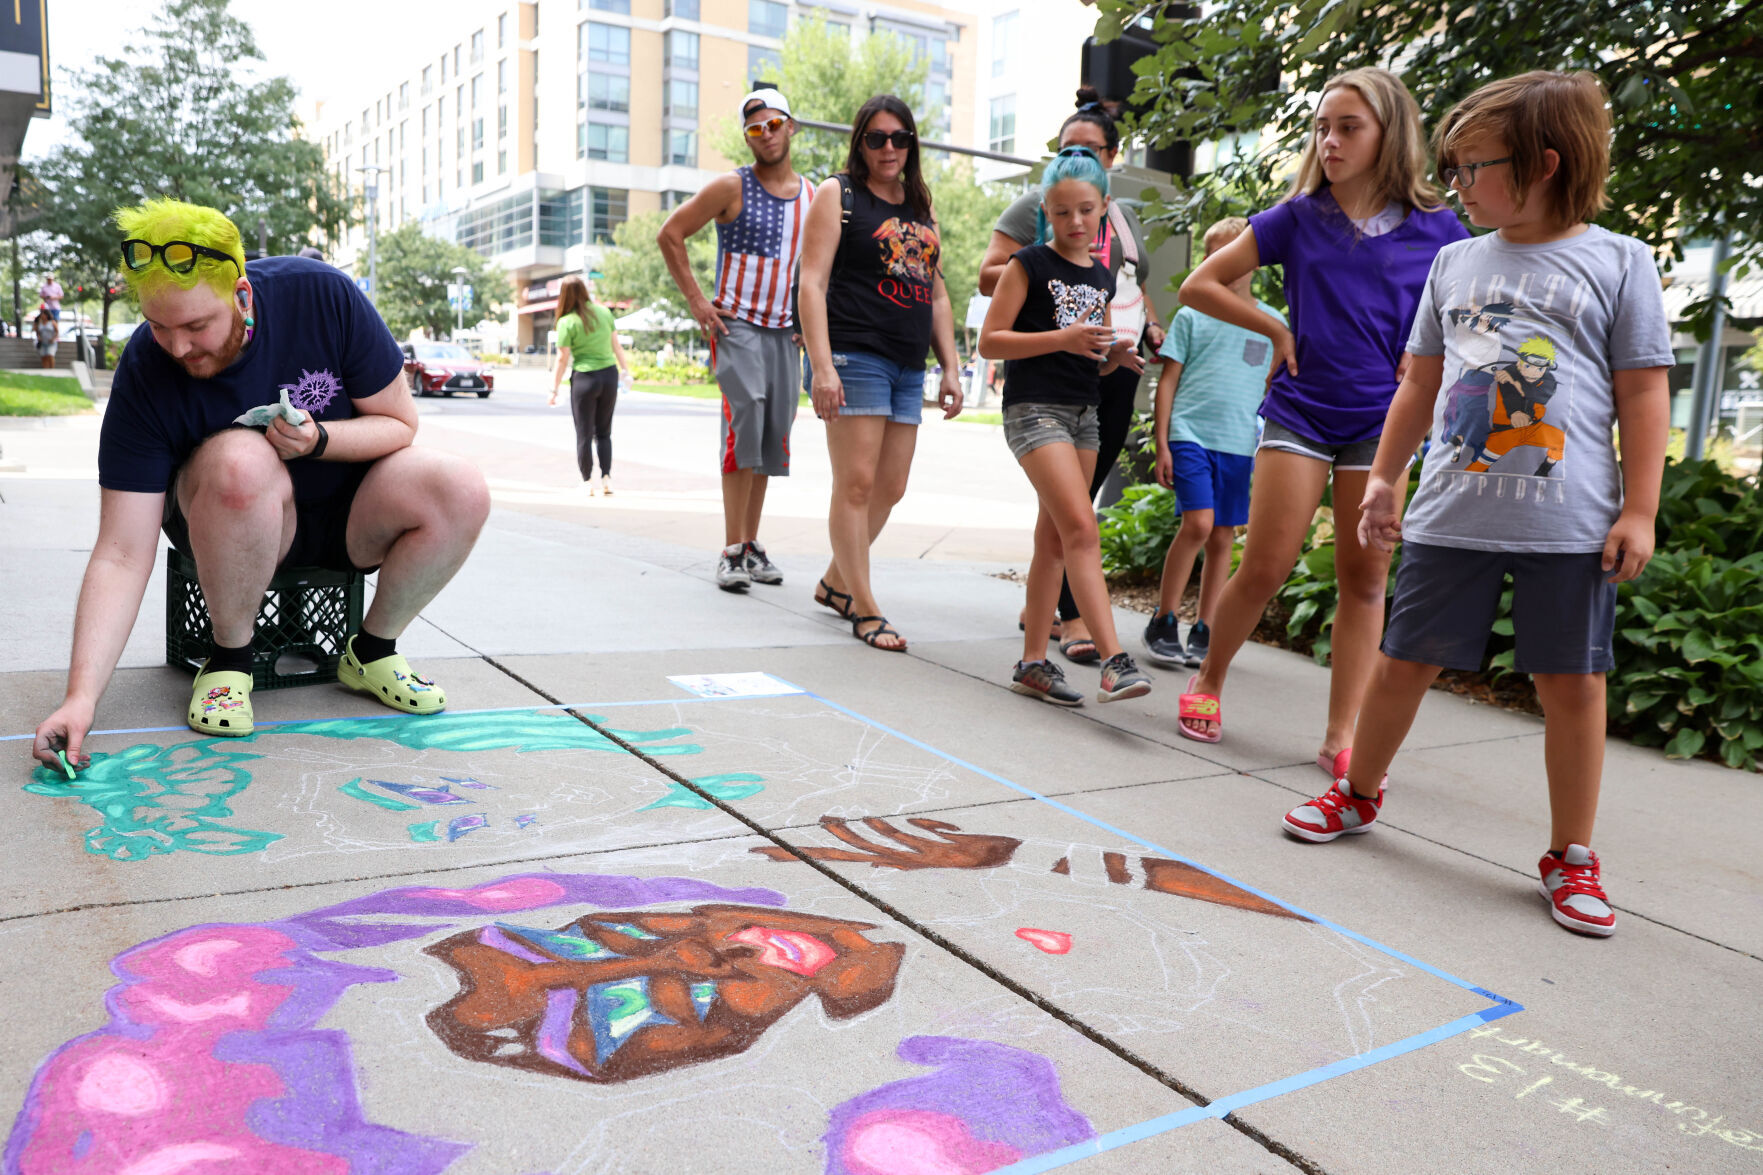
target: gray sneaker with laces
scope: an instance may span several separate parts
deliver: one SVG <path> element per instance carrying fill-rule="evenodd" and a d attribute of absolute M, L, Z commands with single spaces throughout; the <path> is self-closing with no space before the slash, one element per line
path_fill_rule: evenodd
<path fill-rule="evenodd" d="M 738 543 L 722 550 L 716 569 L 716 581 L 718 586 L 726 591 L 745 591 L 751 586 L 752 578 L 747 566 L 745 548 Z"/>
<path fill-rule="evenodd" d="M 1066 682 L 1061 669 L 1047 659 L 1031 662 L 1018 662 L 1013 671 L 1011 688 L 1013 692 L 1038 698 L 1051 704 L 1068 707 L 1081 706 L 1083 699 L 1082 694 Z"/>
<path fill-rule="evenodd" d="M 777 585 L 783 582 L 782 572 L 769 560 L 762 545 L 755 541 L 747 541 L 744 550 L 744 565 L 750 576 L 752 582 L 769 585 Z"/>
<path fill-rule="evenodd" d="M 1151 692 L 1152 684 L 1148 676 L 1139 669 L 1131 656 L 1123 651 L 1109 658 L 1102 666 L 1100 683 L 1097 699 L 1102 703 L 1139 697 Z"/>

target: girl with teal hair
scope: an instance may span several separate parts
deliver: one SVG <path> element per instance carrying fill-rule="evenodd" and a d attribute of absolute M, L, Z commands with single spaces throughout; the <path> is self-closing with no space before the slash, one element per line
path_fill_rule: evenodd
<path fill-rule="evenodd" d="M 1063 574 L 1085 618 L 1103 660 L 1098 701 L 1107 702 L 1148 694 L 1151 683 L 1121 646 L 1115 630 L 1101 563 L 1096 520 L 1089 492 L 1098 457 L 1100 378 L 1120 367 L 1143 370 L 1135 339 L 1116 336 L 1108 305 L 1116 289 L 1113 275 L 1090 251 L 1108 206 L 1108 177 L 1097 155 L 1087 147 L 1063 148 L 1045 169 L 1036 243 L 1015 252 L 999 281 L 979 339 L 983 357 L 1009 361 L 1003 395 L 1004 436 L 1036 492 L 1039 502 L 1024 618 L 1024 654 L 1013 670 L 1012 690 L 1058 705 L 1080 706 L 1082 695 L 1045 656 Z"/>

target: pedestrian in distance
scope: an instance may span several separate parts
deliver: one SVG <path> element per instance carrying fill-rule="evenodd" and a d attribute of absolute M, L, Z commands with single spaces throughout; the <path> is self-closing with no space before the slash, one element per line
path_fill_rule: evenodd
<path fill-rule="evenodd" d="M 42 306 L 46 308 L 54 321 L 58 323 L 61 315 L 61 302 L 65 293 L 55 273 L 49 273 L 45 277 L 39 291 Z"/>
<path fill-rule="evenodd" d="M 1425 178 L 1427 161 L 1417 105 L 1398 77 L 1384 69 L 1364 68 L 1339 74 L 1325 83 L 1292 189 L 1284 201 L 1250 218 L 1250 229 L 1204 260 L 1182 285 L 1181 300 L 1201 313 L 1264 335 L 1273 343 L 1273 374 L 1260 414 L 1266 422 L 1256 454 L 1247 538 L 1240 563 L 1220 595 L 1206 657 L 1180 701 L 1178 734 L 1208 744 L 1222 738 L 1221 693 L 1233 659 L 1298 559 L 1332 471 L 1338 604 L 1333 625 L 1328 719 L 1316 763 L 1334 779 L 1345 770 L 1354 726 L 1382 630 L 1390 555 L 1358 540 L 1359 507 L 1388 407 L 1406 362 L 1403 349 L 1429 266 L 1440 248 L 1469 234 Z M 1290 327 L 1233 294 L 1230 286 L 1262 265 L 1283 264 Z"/>
<path fill-rule="evenodd" d="M 714 573 L 718 586 L 727 591 L 747 591 L 753 583 L 780 584 L 783 577 L 757 539 L 769 477 L 789 475 L 790 433 L 796 413 L 801 365 L 790 294 L 801 254 L 812 185 L 793 170 L 789 148 L 796 126 L 786 97 L 773 88 L 762 88 L 745 95 L 740 104 L 743 138 L 754 160 L 714 179 L 670 215 L 656 238 L 660 252 L 711 350 L 711 363 L 722 394 L 720 462 L 725 541 Z M 714 220 L 717 227 L 718 253 L 714 295 L 707 298 L 691 271 L 685 241 Z"/>
<path fill-rule="evenodd" d="M 618 337 L 611 310 L 593 300 L 590 287 L 579 275 L 563 277 L 559 288 L 557 334 L 558 355 L 548 405 L 555 405 L 566 369 L 569 373 L 570 405 L 575 428 L 578 469 L 589 495 L 595 493 L 594 474 L 597 453 L 601 478 L 599 489 L 606 496 L 611 496 L 612 441 L 611 426 L 621 378 L 630 376 L 630 365 Z"/>
<path fill-rule="evenodd" d="M 41 307 L 34 322 L 35 347 L 40 357 L 40 367 L 47 369 L 54 368 L 58 343 L 59 328 L 47 307 Z"/>
<path fill-rule="evenodd" d="M 1136 211 L 1126 202 L 1112 200 L 1092 248 L 1096 258 L 1107 265 L 1117 284 L 1110 310 L 1116 332 L 1136 342 L 1142 337 L 1155 355 L 1163 344 L 1164 330 L 1153 303 L 1141 287 L 1150 255 Z M 1090 497 L 1099 494 L 1124 445 L 1134 417 L 1140 372 L 1124 365 L 1102 379 L 1098 412 L 1099 444 Z M 1011 257 L 1022 247 L 1039 242 L 1035 235 L 1043 196 L 1038 189 L 1025 192 L 999 216 L 981 265 L 978 282 L 981 294 L 991 296 Z M 1105 169 L 1113 168 L 1121 139 L 1118 128 L 1094 87 L 1084 86 L 1077 91 L 1077 109 L 1061 125 L 1059 147 L 1084 146 L 1095 152 Z M 1065 658 L 1080 664 L 1096 663 L 1100 655 L 1070 589 L 1068 577 L 1060 586 L 1059 611 L 1051 633 Z"/>
<path fill-rule="evenodd" d="M 1176 315 L 1160 352 L 1164 360 L 1154 404 L 1157 482 L 1173 488 L 1182 520 L 1167 552 L 1161 576 L 1159 605 L 1143 633 L 1148 662 L 1164 668 L 1199 667 L 1208 652 L 1211 620 L 1230 572 L 1236 527 L 1248 523 L 1252 468 L 1258 437 L 1256 411 L 1270 375 L 1271 343 L 1263 335 L 1183 307 Z M 1197 559 L 1204 552 L 1197 619 L 1184 645 L 1176 615 Z M 1245 218 L 1226 218 L 1209 227 L 1202 239 L 1208 257 L 1249 229 Z M 1228 287 L 1242 303 L 1285 324 L 1283 313 L 1252 295 L 1252 274 L 1244 274 Z"/>
<path fill-rule="evenodd" d="M 1012 690 L 1058 705 L 1081 706 L 1082 696 L 1045 655 L 1062 575 L 1068 579 L 1103 659 L 1097 701 L 1107 702 L 1147 695 L 1152 684 L 1118 642 L 1102 568 L 1096 517 L 1089 492 L 1098 456 L 1100 380 L 1121 365 L 1143 369 L 1135 341 L 1118 336 L 1110 321 L 1109 302 L 1116 290 L 1112 273 L 1090 253 L 1108 204 L 1108 176 L 1096 154 L 1086 146 L 1063 148 L 1043 172 L 1043 236 L 1051 243 L 1031 245 L 1015 253 L 998 284 L 980 334 L 979 349 L 986 358 L 1010 361 L 1003 396 L 1003 426 L 1006 441 L 1035 490 L 1039 503 L 1027 589 L 1023 657 L 1012 670 Z"/>
<path fill-rule="evenodd" d="M 1353 757 L 1329 791 L 1283 818 L 1289 834 L 1316 843 L 1370 830 L 1381 812 L 1387 772 L 1440 668 L 1480 669 L 1507 574 L 1513 583 L 1514 668 L 1531 674 L 1545 715 L 1544 759 L 1551 813 L 1550 847 L 1539 861 L 1538 885 L 1556 923 L 1579 933 L 1607 937 L 1615 925 L 1591 843 L 1605 750 L 1606 695 L 1618 584 L 1639 576 L 1652 556 L 1669 420 L 1670 333 L 1656 269 L 1644 243 L 1589 224 L 1605 206 L 1611 129 L 1606 94 L 1594 74 L 1536 71 L 1484 85 L 1445 115 L 1434 142 L 1438 169 L 1475 225 L 1496 231 L 1443 249 L 1433 263 L 1408 345 L 1413 360 L 1391 407 L 1359 511 L 1360 540 L 1383 551 L 1404 544 L 1390 619 L 1357 726 Z M 1483 409 L 1487 442 L 1463 458 L 1439 442 L 1453 403 L 1440 389 L 1484 358 L 1464 324 L 1493 299 L 1505 304 L 1507 321 L 1499 333 L 1510 358 Z M 1434 437 L 1406 521 L 1401 516 L 1408 459 L 1430 426 Z"/>
<path fill-rule="evenodd" d="M 833 556 L 813 598 L 851 623 L 854 636 L 879 649 L 904 652 L 908 644 L 880 612 L 871 584 L 869 551 L 906 488 L 923 409 L 926 353 L 934 348 L 941 370 L 939 402 L 946 419 L 955 417 L 963 406 L 952 314 L 940 269 L 940 238 L 928 187 L 923 180 L 915 121 L 909 108 L 893 94 L 868 99 L 854 117 L 845 170 L 822 183 L 809 216 L 803 257 L 799 312 L 811 369 L 809 383 L 815 413 L 825 424 L 833 481 L 828 523 Z"/>
<path fill-rule="evenodd" d="M 193 561 L 212 627 L 210 654 L 194 680 L 186 722 L 204 736 L 243 737 L 253 734 L 254 629 L 265 590 L 279 568 L 307 566 L 378 573 L 376 590 L 357 631 L 345 637 L 338 682 L 404 714 L 428 715 L 444 709 L 448 697 L 438 684 L 416 673 L 396 647 L 400 634 L 463 565 L 489 512 L 489 495 L 482 473 L 460 458 L 412 447 L 418 420 L 403 369 L 402 350 L 364 294 L 336 267 L 292 256 L 246 262 L 237 226 L 216 209 L 165 198 L 115 212 L 122 272 L 145 320 L 118 361 L 100 433 L 97 464 L 101 493 L 98 532 L 78 597 L 65 699 L 37 728 L 32 753 L 45 764 L 90 762 L 80 748 L 132 627 L 151 574 L 161 531 Z M 254 410 L 274 412 L 266 425 Z"/>

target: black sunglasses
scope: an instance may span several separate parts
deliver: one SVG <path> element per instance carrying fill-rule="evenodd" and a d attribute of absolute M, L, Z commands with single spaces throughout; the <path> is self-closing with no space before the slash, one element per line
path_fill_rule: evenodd
<path fill-rule="evenodd" d="M 127 239 L 122 244 L 122 261 L 131 272 L 145 269 L 156 256 L 169 271 L 182 275 L 192 272 L 199 260 L 204 257 L 233 264 L 238 269 L 238 261 L 227 253 L 208 247 L 184 241 L 171 241 L 156 245 L 142 239 Z"/>
<path fill-rule="evenodd" d="M 866 132 L 862 137 L 863 144 L 871 150 L 879 150 L 890 141 L 894 148 L 904 150 L 911 146 L 915 138 L 914 132 L 898 130 L 890 133 L 877 131 Z"/>

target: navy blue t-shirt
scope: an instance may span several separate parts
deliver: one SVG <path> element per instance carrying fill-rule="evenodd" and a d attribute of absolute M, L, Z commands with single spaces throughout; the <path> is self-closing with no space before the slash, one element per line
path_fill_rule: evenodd
<path fill-rule="evenodd" d="M 102 426 L 98 462 L 102 488 L 141 493 L 166 493 L 178 468 L 204 439 L 222 430 L 249 408 L 276 402 L 286 386 L 291 404 L 326 422 L 355 417 L 354 400 L 368 398 L 386 389 L 402 372 L 403 352 L 375 309 L 345 274 L 324 262 L 298 257 L 275 257 L 246 263 L 253 292 L 254 337 L 234 362 L 210 379 L 194 378 L 165 353 L 144 323 L 133 335 L 117 365 Z M 298 460 L 287 463 L 297 502 L 321 501 L 352 487 L 366 471 L 362 463 Z"/>

